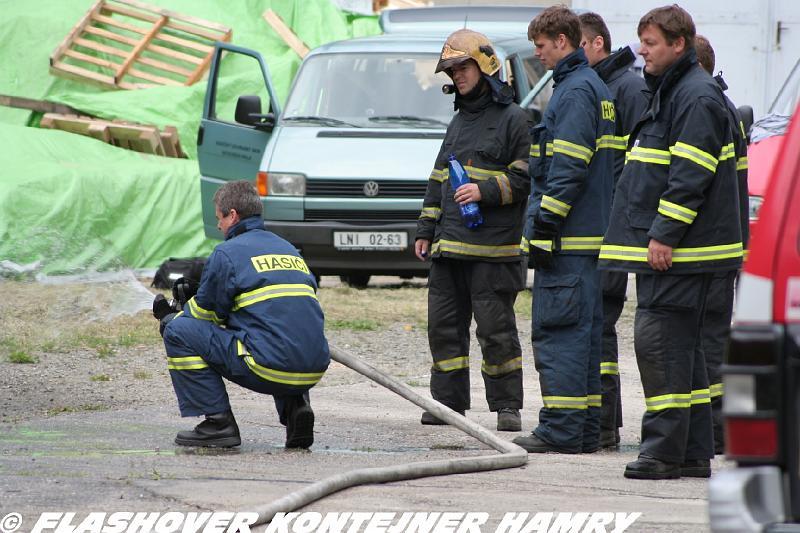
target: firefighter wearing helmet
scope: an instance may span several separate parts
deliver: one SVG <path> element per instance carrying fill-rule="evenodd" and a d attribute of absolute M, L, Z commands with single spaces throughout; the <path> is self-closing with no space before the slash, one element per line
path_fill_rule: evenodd
<path fill-rule="evenodd" d="M 481 367 L 490 411 L 497 412 L 497 429 L 501 431 L 521 431 L 520 411 L 523 399 L 521 350 L 513 305 L 517 294 L 524 286 L 526 270 L 522 262 L 520 247 L 524 211 L 530 188 L 527 166 L 530 144 L 528 115 L 513 101 L 514 90 L 499 78 L 500 63 L 489 38 L 477 32 L 463 29 L 452 33 L 444 44 L 435 72 L 443 71 L 454 81 L 448 92 L 455 92 L 454 106 L 457 111 L 449 125 L 430 176 L 416 232 L 415 252 L 418 259 L 432 261 L 429 280 L 428 317 L 428 334 L 432 360 L 430 387 L 433 398 L 462 414 L 470 408 L 469 362 L 470 324 L 474 316 L 483 357 Z M 461 162 L 470 180 L 456 189 L 451 186 L 448 161 Z M 476 203 L 483 221 L 475 227 L 468 227 L 462 219 L 459 207 Z M 432 425 L 445 423 L 426 411 L 420 422 Z"/>

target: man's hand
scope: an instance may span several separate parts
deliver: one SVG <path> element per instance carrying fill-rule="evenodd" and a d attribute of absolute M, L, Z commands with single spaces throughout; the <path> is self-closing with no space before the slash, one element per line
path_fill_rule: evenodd
<path fill-rule="evenodd" d="M 154 317 L 158 320 L 162 320 L 163 318 L 171 313 L 175 313 L 176 309 L 174 308 L 174 304 L 165 298 L 164 295 L 159 293 L 155 297 L 153 301 L 152 308 L 152 312 Z"/>
<path fill-rule="evenodd" d="M 419 239 L 415 241 L 415 253 L 416 257 L 422 261 L 428 260 L 429 255 L 430 241 L 425 239 Z"/>
<path fill-rule="evenodd" d="M 474 183 L 469 183 L 461 186 L 454 192 L 454 200 L 461 205 L 463 205 L 472 202 L 479 202 L 482 198 L 478 185 Z"/>
<path fill-rule="evenodd" d="M 664 272 L 672 266 L 672 247 L 664 244 L 652 238 L 649 242 L 647 262 L 655 270 Z"/>
<path fill-rule="evenodd" d="M 197 293 L 199 286 L 197 282 L 185 277 L 180 277 L 174 281 L 172 288 L 173 297 L 180 309 Z"/>

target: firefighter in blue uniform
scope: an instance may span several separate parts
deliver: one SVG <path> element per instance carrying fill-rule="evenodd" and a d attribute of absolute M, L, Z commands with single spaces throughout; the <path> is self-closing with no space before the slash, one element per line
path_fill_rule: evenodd
<path fill-rule="evenodd" d="M 533 129 L 529 163 L 532 186 L 526 229 L 529 263 L 534 269 L 532 337 L 536 367 L 539 373 L 543 404 L 539 414 L 539 424 L 530 435 L 517 438 L 513 441 L 530 452 L 590 453 L 599 450 L 600 364 L 602 324 L 602 299 L 599 273 L 596 266 L 603 233 L 608 223 L 613 183 L 613 154 L 616 141 L 614 104 L 610 93 L 595 71 L 590 68 L 580 43 L 581 33 L 578 17 L 562 5 L 543 10 L 530 24 L 527 37 L 534 42 L 536 56 L 549 68 L 554 68 L 555 88 L 542 122 Z"/>
<path fill-rule="evenodd" d="M 582 33 L 582 45 L 589 63 L 607 86 L 614 99 L 616 120 L 616 136 L 613 143 L 614 163 L 614 186 L 623 170 L 628 136 L 649 105 L 649 92 L 643 78 L 632 70 L 636 57 L 632 50 L 627 46 L 611 54 L 611 40 L 609 31 L 603 19 L 597 13 L 587 12 L 579 16 Z M 603 336 L 600 368 L 602 396 L 601 417 L 601 448 L 615 448 L 620 441 L 619 429 L 622 425 L 622 411 L 616 325 L 625 304 L 628 276 L 627 272 L 603 271 L 601 275 L 603 298 Z"/>
<path fill-rule="evenodd" d="M 450 34 L 444 45 L 435 72 L 445 71 L 454 82 L 456 114 L 449 125 L 429 180 L 416 232 L 415 253 L 420 260 L 431 259 L 428 304 L 428 336 L 433 362 L 429 389 L 435 399 L 462 414 L 470 407 L 469 356 L 469 329 L 473 315 L 477 326 L 476 332 L 483 354 L 481 369 L 490 410 L 497 413 L 497 430 L 502 431 L 520 431 L 523 394 L 521 348 L 516 327 L 514 304 L 518 292 L 524 288 L 523 264 L 519 244 L 522 232 L 524 207 L 529 193 L 527 166 L 529 120 L 526 114 L 513 100 L 513 89 L 499 78 L 500 62 L 489 39 L 479 32 L 463 29 Z M 448 157 L 451 153 L 465 166 L 471 182 L 460 186 L 454 193 L 448 178 Z M 476 228 L 467 228 L 459 215 L 459 204 L 478 202 L 484 222 Z M 421 424 L 440 425 L 442 421 L 426 411 L 421 418 Z"/>
<path fill-rule="evenodd" d="M 694 46 L 695 26 L 690 15 L 676 4 L 651 10 L 639 21 L 640 53 L 645 59 L 645 79 L 653 94 L 648 111 L 630 135 L 627 160 L 615 192 L 611 221 L 600 254 L 600 268 L 636 273 L 637 307 L 634 328 L 634 344 L 647 407 L 643 417 L 639 459 L 626 465 L 624 476 L 637 479 L 671 479 L 683 476 L 710 477 L 710 459 L 714 456 L 709 386 L 702 349 L 704 305 L 714 272 L 733 272 L 740 266 L 743 254 L 735 140 L 737 127 L 728 112 L 722 91 L 712 78 L 698 68 Z"/>
<path fill-rule="evenodd" d="M 286 425 L 286 448 L 308 448 L 313 442 L 314 414 L 308 402 L 308 390 L 320 380 L 329 363 L 329 352 L 323 329 L 324 317 L 317 298 L 315 278 L 295 248 L 283 239 L 264 230 L 260 197 L 250 182 L 238 181 L 224 184 L 213 197 L 219 226 L 226 240 L 217 246 L 206 263 L 197 293 L 186 302 L 181 312 L 172 313 L 162 296 L 154 302 L 154 315 L 161 320 L 168 366 L 182 417 L 205 415 L 205 419 L 192 430 L 179 432 L 174 442 L 184 446 L 232 447 L 241 444 L 238 426 L 232 413 L 223 378 L 259 393 L 273 395 L 281 422 Z"/>

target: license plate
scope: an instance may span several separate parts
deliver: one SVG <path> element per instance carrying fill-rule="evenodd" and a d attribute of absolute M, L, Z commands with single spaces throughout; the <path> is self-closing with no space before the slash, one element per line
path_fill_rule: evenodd
<path fill-rule="evenodd" d="M 403 250 L 407 248 L 408 239 L 406 232 L 334 232 L 333 236 L 335 248 L 341 250 Z"/>

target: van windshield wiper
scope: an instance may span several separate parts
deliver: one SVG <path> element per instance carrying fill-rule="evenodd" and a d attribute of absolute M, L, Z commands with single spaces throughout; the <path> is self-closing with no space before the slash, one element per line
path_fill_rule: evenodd
<path fill-rule="evenodd" d="M 375 122 L 386 122 L 409 123 L 423 123 L 427 124 L 447 127 L 447 123 L 436 119 L 407 115 L 384 115 L 382 116 L 377 116 L 369 117 L 368 121 Z"/>
<path fill-rule="evenodd" d="M 304 116 L 300 116 L 293 116 L 285 117 L 281 120 L 286 121 L 311 122 L 331 126 L 361 127 L 332 117 L 314 116 L 310 115 Z"/>

